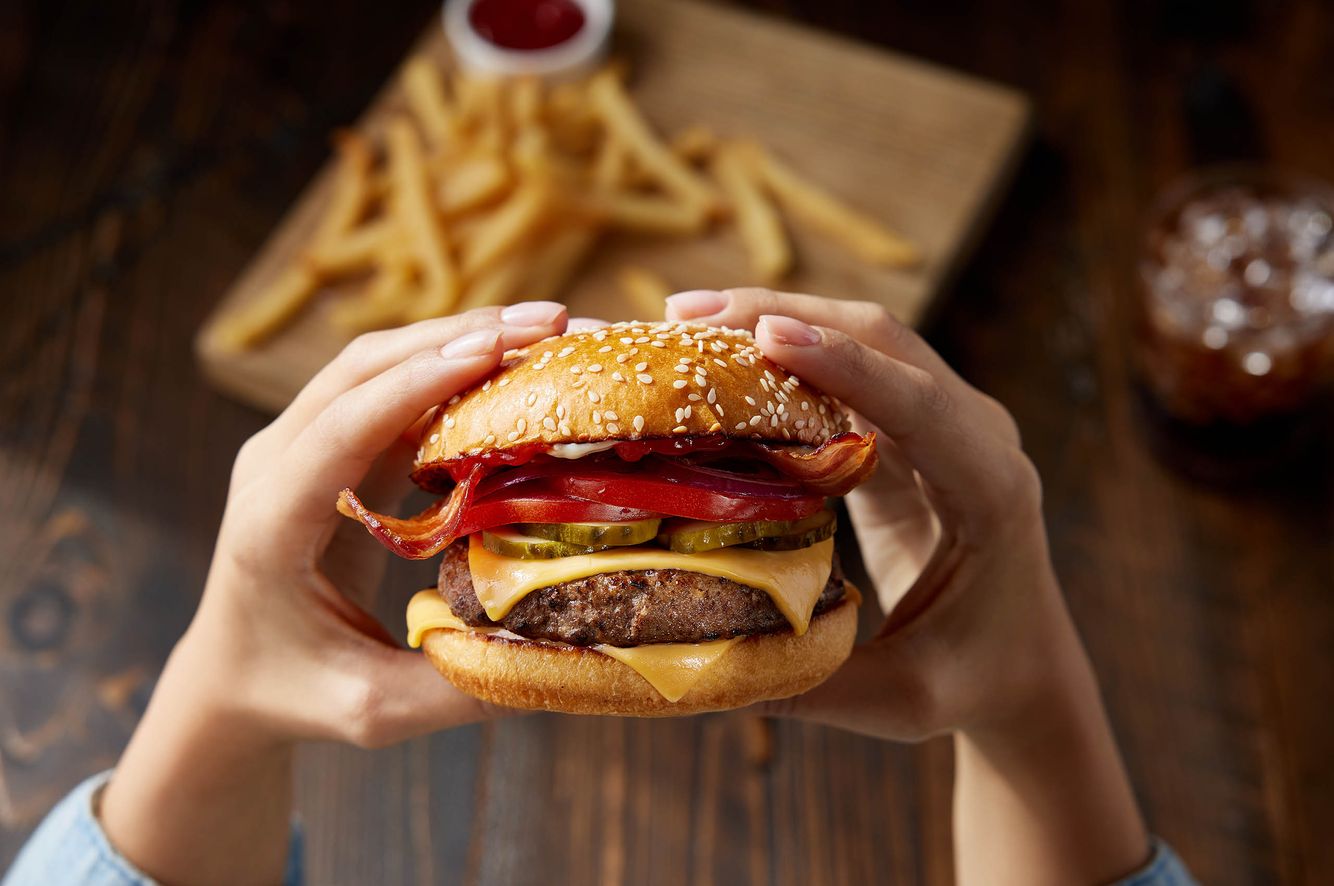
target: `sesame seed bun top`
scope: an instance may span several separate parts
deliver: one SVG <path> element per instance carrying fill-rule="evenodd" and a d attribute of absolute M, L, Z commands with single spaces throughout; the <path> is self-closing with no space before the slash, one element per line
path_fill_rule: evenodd
<path fill-rule="evenodd" d="M 451 399 L 439 409 L 423 432 L 416 467 L 477 454 L 485 450 L 517 448 L 535 443 L 562 444 L 719 434 L 737 438 L 820 445 L 850 425 L 839 403 L 802 382 L 762 354 L 748 331 L 681 323 L 626 323 L 559 335 L 507 353 L 500 369 L 483 383 Z"/>

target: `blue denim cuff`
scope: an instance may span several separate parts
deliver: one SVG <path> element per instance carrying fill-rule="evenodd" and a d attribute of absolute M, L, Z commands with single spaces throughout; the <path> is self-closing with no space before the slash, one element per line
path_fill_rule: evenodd
<path fill-rule="evenodd" d="M 136 886 L 154 886 L 155 881 L 141 871 L 110 844 L 94 812 L 94 799 L 113 774 L 109 770 L 88 778 L 76 787 L 55 806 L 27 841 L 1 882 L 0 886 Z M 299 824 L 293 823 L 288 859 L 283 881 L 286 886 L 299 886 L 303 882 L 302 853 L 303 838 Z"/>
<path fill-rule="evenodd" d="M 1197 886 L 1196 882 L 1174 851 L 1165 842 L 1153 837 L 1152 844 L 1153 852 L 1149 862 L 1140 870 L 1117 882 L 1114 886 Z"/>

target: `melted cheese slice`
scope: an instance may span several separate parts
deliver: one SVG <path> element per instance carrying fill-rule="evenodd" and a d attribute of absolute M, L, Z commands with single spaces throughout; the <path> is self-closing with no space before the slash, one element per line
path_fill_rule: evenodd
<path fill-rule="evenodd" d="M 693 644 L 658 644 L 629 648 L 595 645 L 595 650 L 626 665 L 638 673 L 669 702 L 677 702 L 695 685 L 707 668 L 721 658 L 740 638 Z M 435 589 L 426 589 L 414 595 L 407 607 L 408 644 L 418 649 L 426 632 L 435 629 L 497 633 L 499 629 L 468 626 L 457 617 Z"/>
<path fill-rule="evenodd" d="M 677 702 L 694 686 L 705 670 L 723 656 L 741 637 L 693 644 L 653 644 L 634 647 L 621 648 L 598 644 L 595 648 L 600 652 L 632 668 L 646 680 L 669 702 Z"/>
<path fill-rule="evenodd" d="M 793 551 L 763 551 L 754 549 L 724 548 L 703 553 L 684 554 L 654 547 L 635 547 L 546 560 L 529 560 L 500 556 L 483 547 L 477 534 L 470 537 L 469 560 L 475 592 L 489 618 L 500 622 L 516 603 L 535 590 L 601 573 L 653 569 L 681 569 L 720 577 L 767 592 L 798 636 L 806 633 L 814 607 L 831 573 L 833 539 Z"/>

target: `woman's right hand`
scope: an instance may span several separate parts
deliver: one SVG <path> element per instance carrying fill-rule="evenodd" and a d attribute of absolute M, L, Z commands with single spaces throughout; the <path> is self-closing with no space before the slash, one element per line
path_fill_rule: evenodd
<path fill-rule="evenodd" d="M 1017 426 L 1002 406 L 964 381 L 921 338 L 877 305 L 756 289 L 688 292 L 670 298 L 667 318 L 754 329 L 762 351 L 810 383 L 841 399 L 863 425 L 879 429 L 881 466 L 871 480 L 846 498 L 866 566 L 886 619 L 874 639 L 856 648 L 843 668 L 817 690 L 766 706 L 773 713 L 810 719 L 886 738 L 911 741 L 951 730 L 984 729 L 1021 716 L 1043 694 L 1045 678 L 1064 655 L 1083 659 L 1049 564 L 1037 474 L 1021 450 Z"/>

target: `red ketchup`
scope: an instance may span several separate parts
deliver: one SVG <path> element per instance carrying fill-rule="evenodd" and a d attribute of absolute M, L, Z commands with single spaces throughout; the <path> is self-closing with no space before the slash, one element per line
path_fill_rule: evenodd
<path fill-rule="evenodd" d="M 582 29 L 585 23 L 585 16 L 579 5 L 571 0 L 477 0 L 469 11 L 469 22 L 478 34 L 495 45 L 508 49 L 521 50 L 540 50 L 556 46 L 570 39 Z"/>

